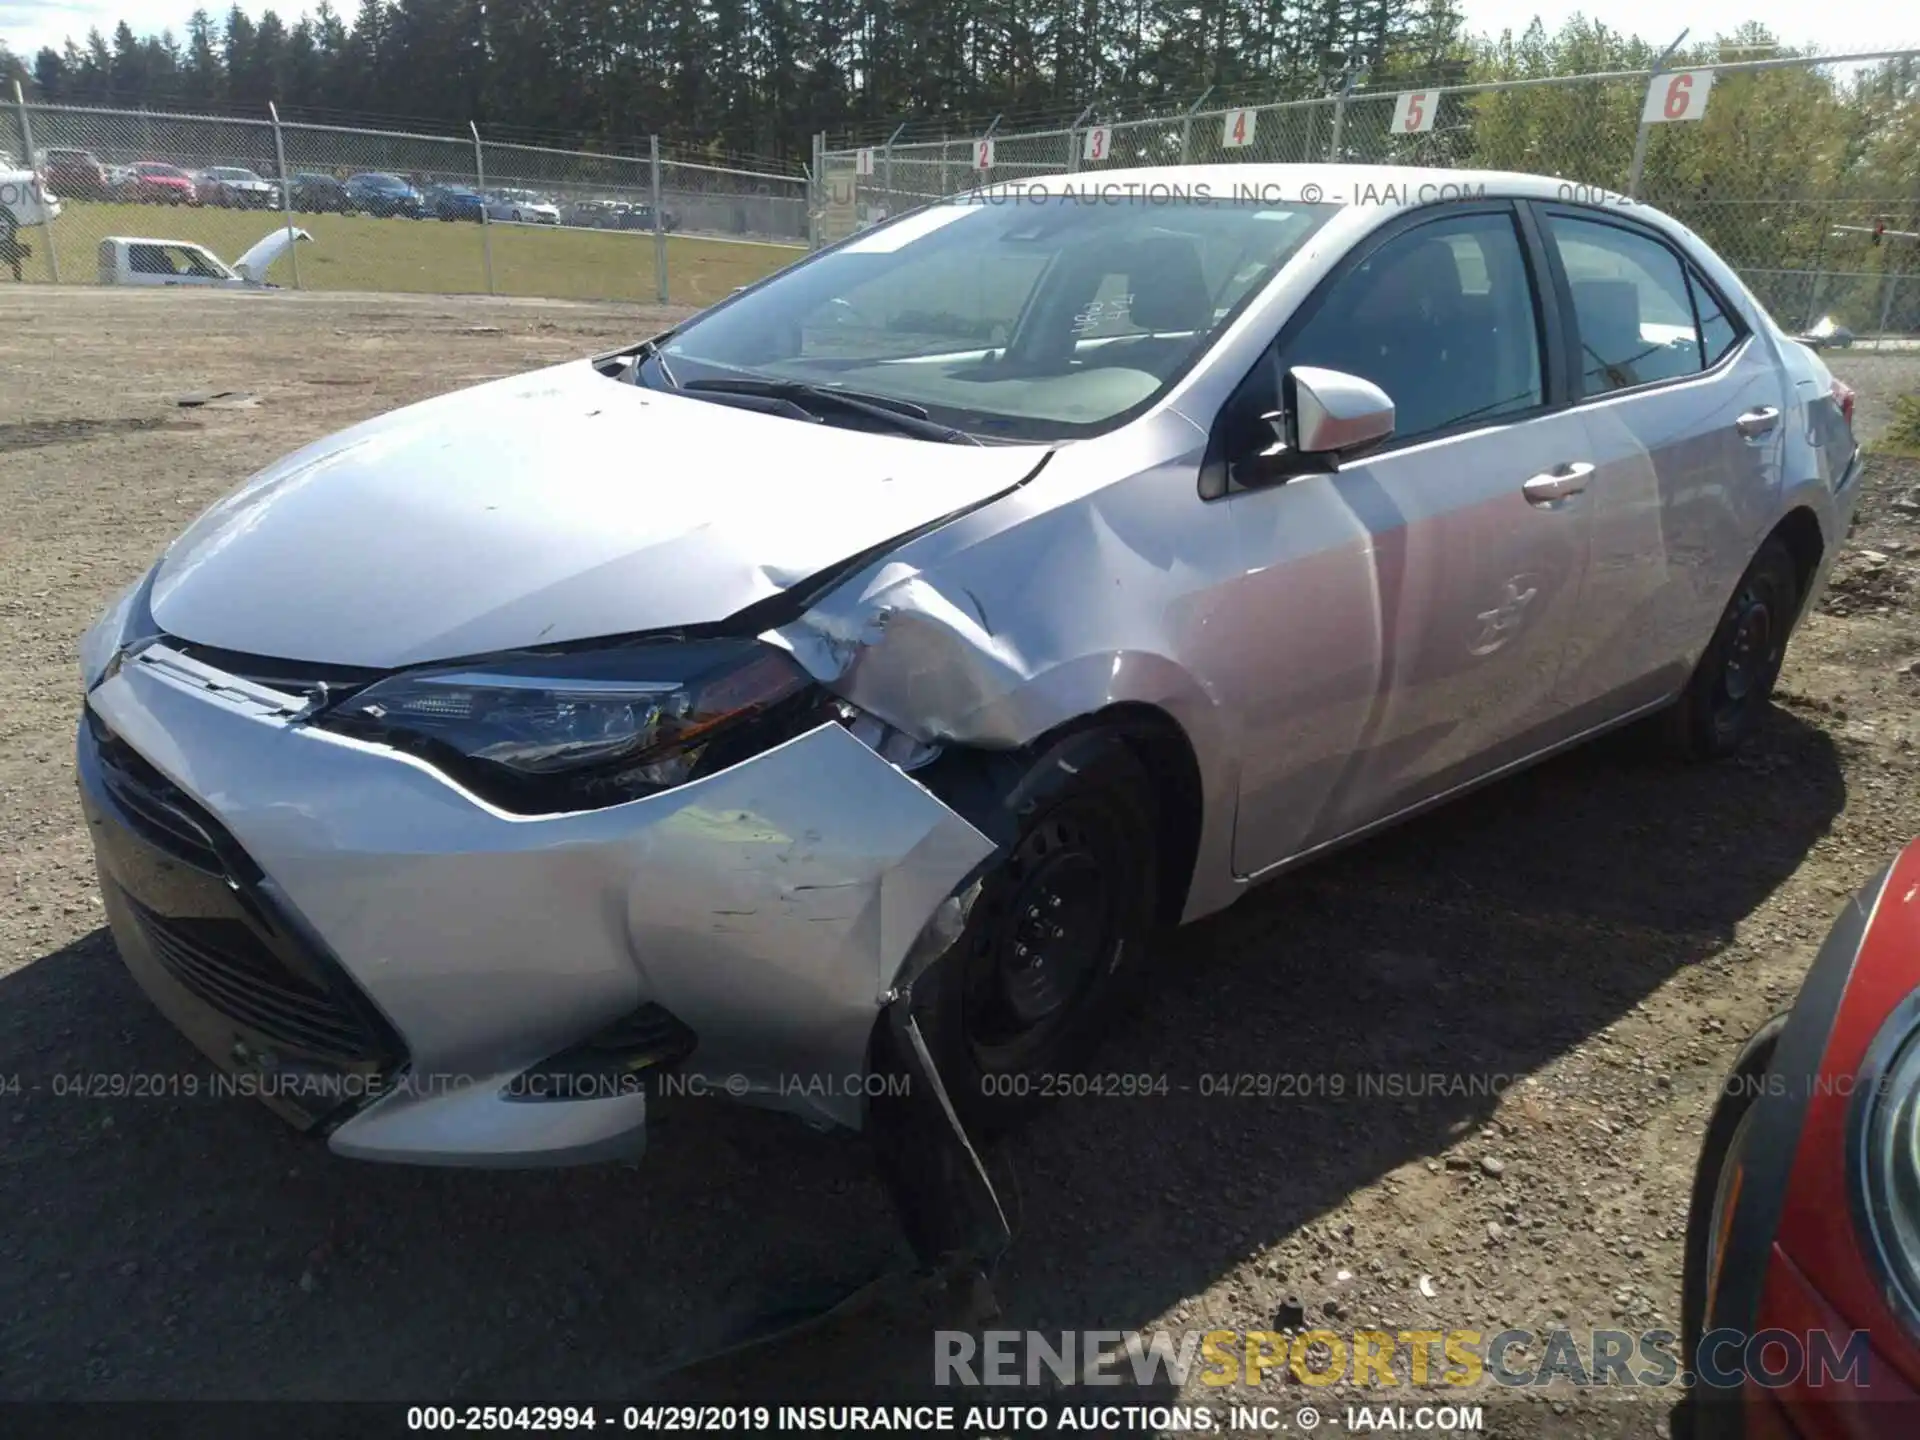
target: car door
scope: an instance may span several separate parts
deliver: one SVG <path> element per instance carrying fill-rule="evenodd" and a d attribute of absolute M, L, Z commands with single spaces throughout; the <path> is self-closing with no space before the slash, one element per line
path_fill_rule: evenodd
<path fill-rule="evenodd" d="M 1382 387 L 1396 404 L 1396 433 L 1383 449 L 1334 471 L 1231 494 L 1244 574 L 1240 610 L 1257 614 L 1260 625 L 1327 637 L 1312 663 L 1257 668 L 1240 680 L 1244 749 L 1234 868 L 1250 875 L 1374 823 L 1564 737 L 1554 691 L 1587 560 L 1586 427 L 1560 403 L 1559 333 L 1538 240 L 1515 206 L 1499 203 L 1404 217 L 1362 243 L 1291 321 L 1243 391 L 1272 395 L 1284 370 L 1305 364 L 1359 375 Z"/>
<path fill-rule="evenodd" d="M 1600 720 L 1659 702 L 1683 684 L 1778 507 L 1787 399 L 1774 357 L 1738 311 L 1670 237 L 1619 212 L 1543 205 L 1538 215 L 1563 313 L 1573 399 L 1588 433 L 1587 455 L 1595 467 L 1587 490 L 1594 517 L 1592 553 L 1562 685 L 1568 705 Z"/>

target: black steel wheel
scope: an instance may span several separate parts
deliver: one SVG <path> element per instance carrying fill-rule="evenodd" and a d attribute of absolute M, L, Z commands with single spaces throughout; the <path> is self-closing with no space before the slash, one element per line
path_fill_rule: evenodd
<path fill-rule="evenodd" d="M 1769 537 L 1742 576 L 1687 687 L 1669 715 L 1670 736 L 1676 748 L 1689 758 L 1708 759 L 1731 754 L 1745 742 L 1763 718 L 1783 663 L 1786 646 L 1796 620 L 1800 598 L 1797 566 L 1783 541 Z"/>
<path fill-rule="evenodd" d="M 1158 880 L 1153 793 L 1149 776 L 1124 740 L 1112 733 L 1084 732 L 1046 748 L 1006 798 L 1005 807 L 1018 826 L 999 864 L 984 877 L 961 938 L 914 986 L 915 1008 L 955 1108 L 970 1128 L 990 1134 L 1008 1129 L 1053 1095 L 1067 1093 L 1153 934 Z"/>

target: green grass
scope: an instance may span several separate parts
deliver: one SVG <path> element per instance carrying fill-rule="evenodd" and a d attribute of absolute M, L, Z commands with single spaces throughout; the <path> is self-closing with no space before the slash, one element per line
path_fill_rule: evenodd
<path fill-rule="evenodd" d="M 484 293 L 488 290 L 481 224 L 296 213 L 294 223 L 314 237 L 298 249 L 299 279 L 305 289 L 433 293 Z M 483 227 L 492 249 L 494 288 L 498 294 L 589 300 L 656 301 L 653 234 L 497 224 Z M 63 283 L 98 283 L 97 244 L 106 236 L 138 236 L 200 243 L 229 263 L 281 221 L 277 212 L 63 201 L 63 213 L 51 227 Z M 669 235 L 667 269 L 671 303 L 703 306 L 801 257 L 801 249 Z M 34 250 L 22 272 L 28 281 L 51 281 L 45 232 L 34 225 L 22 229 L 20 238 Z M 293 284 L 292 261 L 282 259 L 271 278 L 285 287 Z"/>
<path fill-rule="evenodd" d="M 1888 428 L 1873 447 L 1876 451 L 1920 459 L 1920 394 L 1904 394 L 1892 401 L 1893 418 Z"/>

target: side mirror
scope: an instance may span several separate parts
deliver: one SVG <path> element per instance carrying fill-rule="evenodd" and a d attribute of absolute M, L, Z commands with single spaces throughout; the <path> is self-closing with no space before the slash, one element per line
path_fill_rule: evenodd
<path fill-rule="evenodd" d="M 1316 367 L 1298 366 L 1288 370 L 1281 380 L 1281 408 L 1261 415 L 1273 438 L 1242 470 L 1250 483 L 1272 483 L 1337 469 L 1342 462 L 1357 458 L 1389 437 L 1394 430 L 1395 408 L 1391 398 L 1377 385 L 1353 374 Z"/>

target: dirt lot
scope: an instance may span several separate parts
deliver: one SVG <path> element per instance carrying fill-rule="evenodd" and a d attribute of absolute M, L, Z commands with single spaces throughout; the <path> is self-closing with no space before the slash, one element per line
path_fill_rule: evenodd
<path fill-rule="evenodd" d="M 582 1399 L 743 1392 L 872 1400 L 929 1375 L 929 1326 L 963 1319 L 952 1300 L 898 1292 L 822 1332 L 673 1381 L 652 1379 L 773 1313 L 895 1264 L 896 1229 L 858 1141 L 723 1106 L 668 1109 L 642 1166 L 524 1174 L 415 1171 L 340 1162 L 241 1100 L 73 1099 L 61 1078 L 205 1071 L 119 968 L 101 920 L 70 769 L 75 639 L 111 591 L 133 577 L 192 515 L 270 457 L 377 410 L 641 334 L 646 311 L 553 304 L 382 298 L 127 295 L 0 289 L 0 1006 L 0 1396 Z M 1690 770 L 1651 760 L 1625 738 L 1562 759 L 1261 892 L 1169 945 L 1148 1003 L 1110 1037 L 1098 1069 L 1168 1076 L 1166 1096 L 1065 1102 L 992 1157 L 1019 1235 L 994 1284 L 1005 1328 L 1267 1328 L 1290 1296 L 1330 1329 L 1481 1329 L 1676 1325 L 1682 1212 L 1710 1090 L 1751 1028 L 1790 997 L 1840 901 L 1920 826 L 1920 464 L 1880 462 L 1866 476 L 1861 518 L 1833 597 L 1795 639 L 1777 708 L 1758 746 L 1738 762 Z M 1656 1434 L 1666 1407 L 1571 1398 L 1506 1410 L 1558 1428 Z M 1892 394 L 1920 387 L 1920 362 L 1863 356 L 1838 360 L 1874 426 Z M 1203 1075 L 1294 1074 L 1293 1096 L 1203 1097 Z M 253 390 L 256 409 L 182 411 L 184 392 Z M 1354 1098 L 1361 1078 L 1399 1075 L 1410 1093 Z M 1295 1403 L 1306 1392 L 1274 1379 L 1266 1394 Z M 1494 1097 L 1490 1078 L 1526 1077 Z"/>

